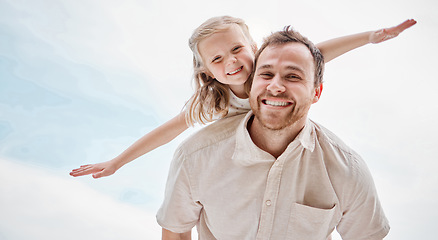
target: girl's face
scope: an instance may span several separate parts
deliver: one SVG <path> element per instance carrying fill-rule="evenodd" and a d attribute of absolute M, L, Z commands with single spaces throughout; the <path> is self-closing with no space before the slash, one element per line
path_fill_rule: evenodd
<path fill-rule="evenodd" d="M 215 33 L 199 42 L 198 49 L 203 61 L 208 74 L 221 83 L 229 85 L 232 90 L 235 87 L 242 87 L 247 80 L 253 69 L 254 55 L 253 49 L 244 35 L 239 25 L 233 24 L 228 29 Z"/>

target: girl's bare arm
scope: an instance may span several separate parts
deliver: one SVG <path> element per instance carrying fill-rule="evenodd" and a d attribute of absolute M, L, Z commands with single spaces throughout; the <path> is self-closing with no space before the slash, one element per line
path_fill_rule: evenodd
<path fill-rule="evenodd" d="M 70 175 L 75 177 L 92 174 L 93 178 L 98 178 L 112 175 L 120 168 L 124 165 L 145 154 L 156 148 L 169 142 L 187 129 L 188 127 L 185 120 L 185 112 L 183 112 L 172 119 L 145 135 L 134 143 L 118 156 L 111 160 L 99 163 L 83 165 L 78 168 L 71 171 Z"/>
<path fill-rule="evenodd" d="M 369 43 L 379 43 L 393 38 L 397 36 L 402 32 L 416 23 L 416 21 L 412 19 L 409 19 L 398 25 L 393 27 L 381 29 L 376 31 L 372 31 L 349 35 L 337 38 L 322 42 L 316 45 L 320 50 L 324 57 L 325 62 L 328 62 L 343 54 L 356 48 L 360 47 Z"/>

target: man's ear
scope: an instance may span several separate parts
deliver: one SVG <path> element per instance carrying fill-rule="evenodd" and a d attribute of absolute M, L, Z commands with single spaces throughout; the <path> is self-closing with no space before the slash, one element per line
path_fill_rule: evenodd
<path fill-rule="evenodd" d="M 322 82 L 319 86 L 314 89 L 314 94 L 313 103 L 319 102 L 318 101 L 320 98 L 323 88 L 323 84 Z"/>

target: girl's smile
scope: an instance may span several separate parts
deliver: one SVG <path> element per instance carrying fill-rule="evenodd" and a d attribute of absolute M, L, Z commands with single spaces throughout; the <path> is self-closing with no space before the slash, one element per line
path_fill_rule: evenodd
<path fill-rule="evenodd" d="M 234 75 L 240 72 L 243 68 L 243 66 L 240 67 L 234 71 L 229 73 L 226 74 L 228 75 Z"/>

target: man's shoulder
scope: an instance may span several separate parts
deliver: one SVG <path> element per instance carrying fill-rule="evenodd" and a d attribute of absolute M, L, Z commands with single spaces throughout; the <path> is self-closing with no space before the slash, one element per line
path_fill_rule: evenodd
<path fill-rule="evenodd" d="M 326 143 L 344 152 L 354 152 L 347 144 L 335 134 L 331 131 L 322 125 L 313 121 L 311 121 L 314 126 L 317 138 L 320 143 Z"/>
<path fill-rule="evenodd" d="M 211 147 L 229 138 L 234 136 L 238 127 L 243 120 L 246 114 L 237 115 L 218 120 L 215 122 L 201 129 L 197 132 L 190 136 L 184 141 L 180 144 L 179 149 L 182 150 L 187 154 L 192 153 L 207 147 Z"/>
<path fill-rule="evenodd" d="M 342 218 L 346 224 L 341 224 L 337 226 L 338 230 L 346 236 L 359 235 L 367 236 L 371 239 L 381 233 L 381 240 L 388 230 L 388 224 L 381 207 L 379 203 L 372 176 L 365 162 L 353 149 L 348 146 L 335 134 L 319 124 L 314 123 L 318 143 L 321 147 L 321 155 L 332 186 L 338 199 L 338 207 L 343 214 Z"/>
<path fill-rule="evenodd" d="M 358 153 L 346 144 L 337 136 L 326 128 L 318 124 L 315 124 L 318 144 L 320 148 L 324 163 L 330 176 L 332 183 L 335 188 L 342 187 L 347 187 L 351 189 L 347 191 L 352 191 L 360 185 L 363 188 L 369 188 L 373 183 L 371 174 L 365 161 Z M 348 184 L 344 183 L 348 182 Z"/>

